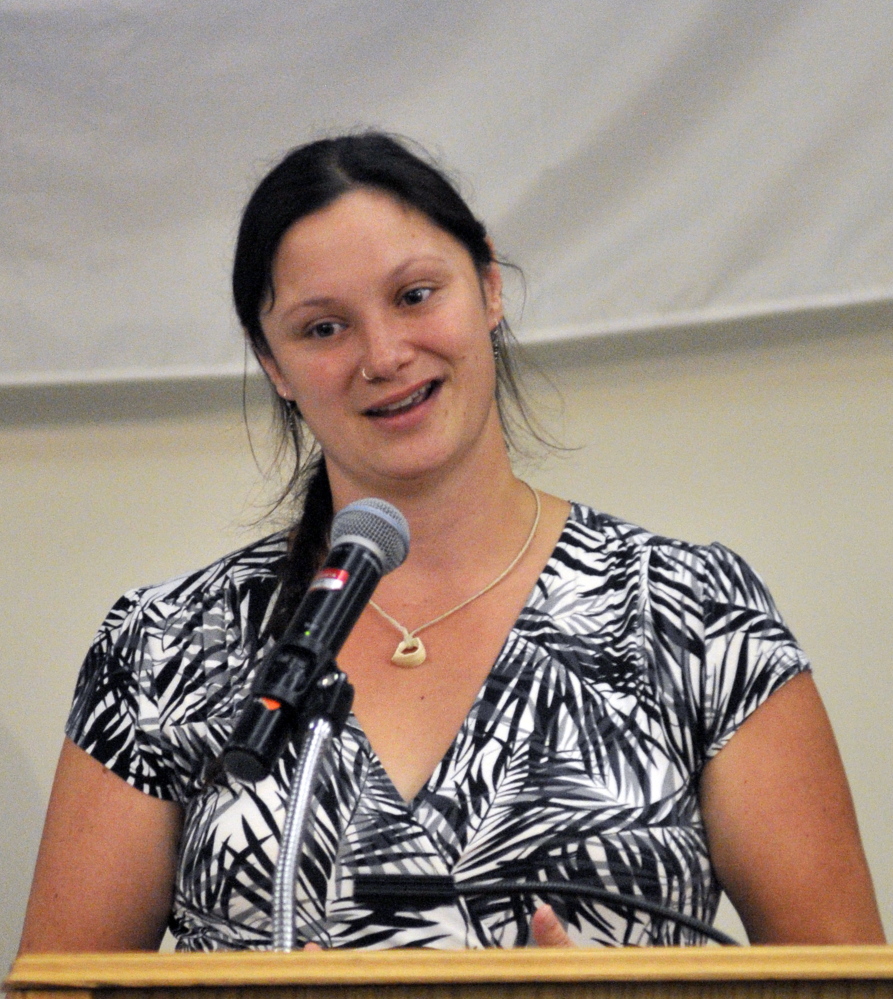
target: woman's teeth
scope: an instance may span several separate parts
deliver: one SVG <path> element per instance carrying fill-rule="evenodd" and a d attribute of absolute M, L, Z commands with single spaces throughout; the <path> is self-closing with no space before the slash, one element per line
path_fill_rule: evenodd
<path fill-rule="evenodd" d="M 433 391 L 436 383 L 430 382 L 403 400 L 378 408 L 368 410 L 369 415 L 381 415 L 385 414 L 390 415 L 407 410 L 427 399 Z"/>

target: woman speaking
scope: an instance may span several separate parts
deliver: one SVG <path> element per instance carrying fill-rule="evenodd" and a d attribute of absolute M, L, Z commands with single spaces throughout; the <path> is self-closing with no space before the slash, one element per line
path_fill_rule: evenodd
<path fill-rule="evenodd" d="M 754 942 L 880 942 L 883 936 L 843 769 L 806 660 L 758 577 L 727 548 L 679 542 L 530 487 L 511 469 L 510 437 L 525 420 L 502 303 L 500 266 L 485 230 L 441 171 L 392 137 L 368 133 L 322 140 L 294 150 L 262 181 L 246 207 L 236 249 L 233 282 L 236 309 L 252 348 L 273 386 L 285 436 L 296 452 L 290 492 L 299 515 L 291 529 L 250 545 L 193 574 L 130 592 L 113 606 L 82 667 L 51 800 L 22 941 L 24 951 L 156 948 L 167 925 L 182 949 L 257 948 L 270 943 L 272 879 L 295 757 L 290 748 L 270 775 L 255 783 L 233 779 L 217 763 L 264 654 L 277 640 L 326 555 L 333 514 L 362 497 L 378 497 L 398 507 L 410 524 L 411 550 L 403 565 L 382 579 L 337 659 L 355 689 L 354 711 L 327 757 L 313 803 L 314 825 L 299 867 L 295 931 L 301 943 L 330 947 L 509 947 L 527 944 L 638 945 L 703 942 L 699 933 L 656 915 L 578 897 L 552 909 L 536 896 L 462 898 L 422 909 L 400 900 L 377 906 L 356 897 L 357 880 L 372 874 L 449 875 L 455 882 L 554 881 L 585 883 L 650 901 L 709 922 L 725 889 Z"/>

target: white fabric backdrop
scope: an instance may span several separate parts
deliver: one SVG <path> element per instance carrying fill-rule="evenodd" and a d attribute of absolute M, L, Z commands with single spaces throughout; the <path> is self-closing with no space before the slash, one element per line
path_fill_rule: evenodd
<path fill-rule="evenodd" d="M 581 337 L 893 300 L 893 5 L 887 0 L 386 0 L 222 2 L 127 0 L 0 0 L 0 385 L 224 373 L 242 369 L 243 352 L 228 300 L 228 268 L 239 209 L 266 167 L 291 145 L 333 130 L 372 125 L 416 137 L 455 173 L 504 254 L 527 273 L 526 305 L 516 327 L 530 341 Z"/>

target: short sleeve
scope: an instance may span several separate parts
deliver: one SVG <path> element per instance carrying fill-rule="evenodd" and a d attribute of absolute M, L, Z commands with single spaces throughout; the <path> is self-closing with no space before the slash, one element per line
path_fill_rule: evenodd
<path fill-rule="evenodd" d="M 169 800 L 176 798 L 169 754 L 164 752 L 159 735 L 159 715 L 153 669 L 147 655 L 147 623 L 137 590 L 121 598 L 110 611 L 87 654 L 80 671 L 65 732 L 80 747 L 127 782 L 147 794 Z"/>
<path fill-rule="evenodd" d="M 704 616 L 703 715 L 706 757 L 710 758 L 724 746 L 746 718 L 775 691 L 795 675 L 811 668 L 808 660 L 784 621 L 763 581 L 744 560 L 722 545 L 715 543 L 705 550 L 703 605 Z"/>
<path fill-rule="evenodd" d="M 82 665 L 66 730 L 70 739 L 133 786 L 147 794 L 187 805 L 205 786 L 206 767 L 217 758 L 249 688 L 253 671 L 268 640 L 263 628 L 276 595 L 287 536 L 282 532 L 259 540 L 199 570 L 129 592 L 114 605 L 98 633 Z"/>
<path fill-rule="evenodd" d="M 811 668 L 807 658 L 783 620 L 765 584 L 743 559 L 722 545 L 697 546 L 661 541 L 649 547 L 646 574 L 646 643 L 655 666 L 680 753 L 689 759 L 689 764 L 697 773 L 729 740 L 746 718 L 792 677 Z"/>

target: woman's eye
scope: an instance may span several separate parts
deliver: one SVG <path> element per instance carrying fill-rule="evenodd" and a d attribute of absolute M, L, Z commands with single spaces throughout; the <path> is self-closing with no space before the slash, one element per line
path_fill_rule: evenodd
<path fill-rule="evenodd" d="M 314 324 L 307 329 L 306 335 L 312 338 L 321 339 L 331 338 L 343 328 L 343 324 L 333 321 L 323 321 Z"/>
<path fill-rule="evenodd" d="M 404 302 L 409 305 L 415 305 L 420 304 L 426 300 L 432 294 L 433 289 L 429 287 L 418 287 L 407 290 L 402 297 Z"/>

